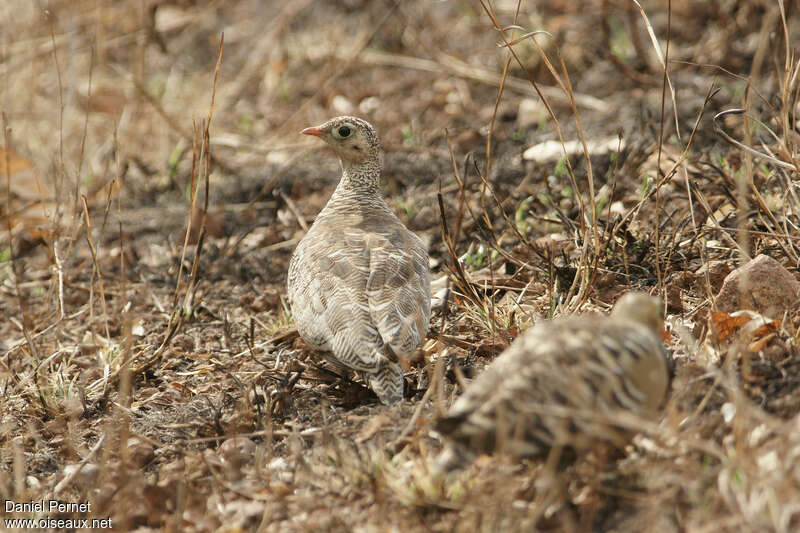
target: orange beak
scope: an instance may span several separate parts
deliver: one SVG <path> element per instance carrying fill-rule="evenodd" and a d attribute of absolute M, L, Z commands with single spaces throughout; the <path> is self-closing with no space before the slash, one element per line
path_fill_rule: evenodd
<path fill-rule="evenodd" d="M 301 134 L 311 135 L 319 137 L 323 136 L 325 133 L 323 130 L 317 127 L 309 127 L 302 130 Z"/>

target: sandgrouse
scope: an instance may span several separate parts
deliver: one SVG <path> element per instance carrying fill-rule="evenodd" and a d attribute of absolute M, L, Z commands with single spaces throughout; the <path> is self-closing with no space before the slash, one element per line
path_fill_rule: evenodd
<path fill-rule="evenodd" d="M 438 460 L 440 470 L 450 470 L 479 453 L 503 452 L 516 457 L 545 456 L 555 445 L 577 452 L 587 450 L 599 442 L 609 443 L 613 447 L 622 447 L 633 435 L 629 416 L 627 423 L 615 424 L 614 417 L 629 413 L 652 420 L 665 397 L 670 379 L 669 362 L 660 337 L 663 327 L 660 300 L 642 293 L 628 293 L 617 302 L 610 316 L 587 315 L 542 322 L 528 330 L 471 382 L 446 415 L 437 422 L 436 430 L 449 440 Z"/>
<path fill-rule="evenodd" d="M 383 404 L 392 404 L 403 400 L 404 384 L 403 372 L 398 360 L 412 355 L 428 331 L 430 315 L 430 275 L 428 254 L 421 239 L 405 227 L 383 200 L 380 192 L 381 148 L 377 134 L 370 124 L 360 118 L 341 116 L 330 120 L 319 126 L 304 129 L 301 133 L 318 137 L 331 146 L 340 159 L 342 176 L 333 194 L 293 253 L 288 270 L 288 298 L 296 326 L 303 340 L 314 349 L 326 352 L 330 359 L 360 373 Z"/>

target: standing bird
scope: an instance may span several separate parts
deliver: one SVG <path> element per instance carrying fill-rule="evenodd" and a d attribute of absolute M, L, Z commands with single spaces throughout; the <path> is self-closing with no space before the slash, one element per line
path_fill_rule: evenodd
<path fill-rule="evenodd" d="M 540 323 L 528 330 L 471 382 L 446 415 L 437 422 L 436 430 L 450 440 L 438 460 L 440 470 L 450 470 L 478 453 L 504 452 L 517 457 L 544 456 L 555 446 L 583 452 L 602 441 L 621 448 L 633 435 L 630 414 L 638 415 L 642 419 L 653 419 L 666 396 L 670 379 L 669 361 L 660 337 L 664 327 L 660 299 L 641 293 L 627 293 L 616 303 L 610 316 L 588 316 L 568 317 Z"/>
<path fill-rule="evenodd" d="M 304 129 L 301 133 L 318 137 L 331 146 L 340 159 L 342 175 L 337 188 L 293 253 L 288 270 L 288 297 L 294 320 L 301 337 L 312 348 L 326 352 L 336 363 L 360 372 L 383 404 L 393 404 L 403 400 L 404 380 L 399 358 L 407 359 L 413 354 L 428 331 L 430 316 L 430 277 L 428 253 L 421 239 L 406 228 L 386 204 L 380 193 L 381 146 L 374 128 L 362 119 L 342 115 L 319 126 Z"/>

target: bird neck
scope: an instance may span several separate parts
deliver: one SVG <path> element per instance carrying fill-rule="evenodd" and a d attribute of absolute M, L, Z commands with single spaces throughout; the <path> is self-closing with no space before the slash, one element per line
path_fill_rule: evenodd
<path fill-rule="evenodd" d="M 342 176 L 334 194 L 335 196 L 366 195 L 380 195 L 381 157 L 377 154 L 371 154 L 364 159 L 358 162 L 354 162 L 343 159 L 341 160 L 342 172 Z"/>

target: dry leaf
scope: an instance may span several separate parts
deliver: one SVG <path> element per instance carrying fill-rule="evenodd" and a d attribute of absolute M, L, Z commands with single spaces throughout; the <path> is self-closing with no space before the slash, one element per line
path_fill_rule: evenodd
<path fill-rule="evenodd" d="M 781 323 L 779 320 L 773 320 L 762 325 L 752 332 L 753 337 L 756 338 L 772 334 L 774 335 L 780 327 Z"/>
<path fill-rule="evenodd" d="M 711 311 L 711 325 L 715 340 L 719 342 L 726 342 L 736 330 L 751 320 L 750 316 L 743 315 L 735 316 L 731 314 L 723 312 Z"/>
<path fill-rule="evenodd" d="M 776 337 L 779 327 L 780 329 L 781 321 L 777 320 L 773 320 L 762 325 L 752 332 L 752 342 L 749 344 L 748 348 L 751 352 L 758 353 L 768 344 L 770 340 Z"/>
<path fill-rule="evenodd" d="M 182 391 L 186 394 L 191 396 L 195 396 L 196 394 L 193 390 L 186 386 L 180 383 L 176 382 L 170 382 L 169 386 L 181 391 Z"/>
<path fill-rule="evenodd" d="M 18 156 L 13 150 L 0 146 L 0 177 L 6 177 L 6 159 L 8 158 L 9 175 L 13 175 L 18 172 L 25 169 L 32 168 L 32 163 L 25 159 Z"/>
<path fill-rule="evenodd" d="M 711 311 L 711 324 L 716 342 L 727 342 L 733 334 L 737 333 L 749 343 L 748 348 L 751 352 L 758 352 L 774 337 L 781 324 L 780 320 L 765 321 L 762 316 L 754 312 L 745 310 L 732 313 L 719 312 Z"/>
<path fill-rule="evenodd" d="M 776 336 L 776 333 L 771 333 L 749 344 L 748 348 L 751 352 L 756 353 L 762 350 L 770 340 Z"/>
<path fill-rule="evenodd" d="M 37 175 L 33 163 L 17 155 L 13 150 L 0 146 L 0 201 L 4 204 L 0 208 L 8 223 L 15 229 L 15 233 L 23 232 L 31 241 L 44 237 L 43 229 L 49 225 L 52 215 L 56 210 L 56 205 L 53 201 L 54 194 L 50 186 Z M 11 198 L 6 198 L 6 184 L 11 193 Z"/>

